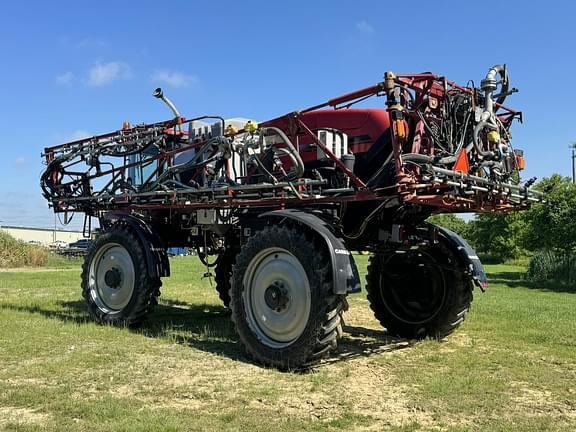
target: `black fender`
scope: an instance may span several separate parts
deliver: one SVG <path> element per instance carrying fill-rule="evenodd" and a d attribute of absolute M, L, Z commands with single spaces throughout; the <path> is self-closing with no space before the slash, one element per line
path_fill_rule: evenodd
<path fill-rule="evenodd" d="M 269 211 L 258 216 L 262 218 L 273 218 L 288 219 L 304 225 L 320 236 L 325 241 L 330 257 L 334 283 L 333 290 L 334 294 L 346 294 L 359 292 L 361 288 L 359 273 L 352 255 L 344 243 L 342 239 L 335 235 L 330 229 L 330 225 L 316 215 L 303 211 L 292 209 Z"/>
<path fill-rule="evenodd" d="M 170 276 L 170 267 L 168 257 L 167 250 L 159 236 L 151 229 L 149 225 L 140 219 L 132 215 L 124 213 L 108 213 L 100 219 L 100 224 L 104 229 L 108 229 L 113 225 L 119 223 L 125 223 L 132 228 L 137 235 L 144 249 L 149 276 L 155 278 Z"/>
<path fill-rule="evenodd" d="M 486 274 L 482 264 L 474 249 L 468 244 L 469 243 L 456 233 L 446 228 L 431 224 L 428 224 L 438 230 L 440 234 L 445 240 L 447 245 L 450 246 L 463 267 L 476 286 L 478 286 L 483 292 L 488 286 L 488 282 Z"/>

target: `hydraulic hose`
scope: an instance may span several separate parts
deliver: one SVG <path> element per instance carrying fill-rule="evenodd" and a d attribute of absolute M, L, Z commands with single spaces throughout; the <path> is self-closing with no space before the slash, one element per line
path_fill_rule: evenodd
<path fill-rule="evenodd" d="M 499 129 L 494 125 L 490 123 L 485 121 L 480 121 L 475 127 L 473 133 L 473 143 L 475 148 L 479 155 L 484 157 L 493 155 L 493 152 L 489 151 L 483 151 L 480 141 L 479 136 L 481 132 L 484 128 L 489 128 L 493 130 Z"/>
<path fill-rule="evenodd" d="M 405 161 L 420 163 L 433 163 L 435 159 L 431 156 L 420 154 L 412 153 L 408 153 L 410 154 L 403 154 L 402 156 L 402 160 Z"/>
<path fill-rule="evenodd" d="M 446 165 L 452 163 L 456 161 L 456 156 L 449 156 L 437 159 L 432 156 L 425 155 L 421 154 L 409 153 L 402 155 L 403 161 L 407 161 L 419 163 L 428 163 L 432 164 L 437 163 L 442 165 Z"/>
<path fill-rule="evenodd" d="M 273 132 L 280 137 L 286 146 L 286 148 L 290 154 L 291 158 L 294 163 L 295 169 L 295 174 L 296 178 L 300 178 L 304 173 L 304 164 L 298 151 L 286 135 L 281 129 L 274 127 L 267 127 L 262 129 L 262 136 L 269 131 Z"/>

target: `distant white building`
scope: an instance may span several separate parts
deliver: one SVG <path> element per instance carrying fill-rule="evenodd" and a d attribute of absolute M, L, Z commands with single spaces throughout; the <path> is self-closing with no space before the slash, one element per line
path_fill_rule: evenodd
<path fill-rule="evenodd" d="M 8 234 L 17 239 L 27 242 L 38 242 L 47 246 L 56 241 L 62 241 L 68 243 L 74 242 L 84 237 L 81 231 L 63 230 L 59 230 L 40 228 L 5 226 L 0 226 L 0 230 L 7 232 Z"/>

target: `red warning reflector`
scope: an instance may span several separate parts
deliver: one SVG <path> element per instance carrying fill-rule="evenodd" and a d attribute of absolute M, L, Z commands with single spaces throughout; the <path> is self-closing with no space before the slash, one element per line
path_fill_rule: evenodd
<path fill-rule="evenodd" d="M 458 157 L 454 166 L 454 171 L 459 172 L 466 174 L 470 173 L 469 172 L 469 165 L 468 160 L 467 153 L 465 149 L 462 149 Z"/>

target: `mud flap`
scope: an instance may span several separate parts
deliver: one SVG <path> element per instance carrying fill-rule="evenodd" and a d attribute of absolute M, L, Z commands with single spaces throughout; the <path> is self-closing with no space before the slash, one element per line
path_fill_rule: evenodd
<path fill-rule="evenodd" d="M 99 221 L 102 227 L 107 228 L 116 223 L 123 222 L 132 228 L 136 233 L 144 249 L 149 276 L 155 278 L 170 276 L 170 267 L 166 248 L 161 240 L 145 222 L 129 214 L 119 213 L 108 213 Z"/>
<path fill-rule="evenodd" d="M 488 284 L 487 277 L 482 264 L 474 249 L 460 236 L 451 230 L 435 225 L 429 224 L 436 228 L 452 248 L 474 283 L 478 287 L 483 291 L 487 290 Z"/>
<path fill-rule="evenodd" d="M 359 273 L 352 255 L 342 240 L 331 231 L 328 224 L 320 218 L 310 213 L 293 209 L 279 210 L 263 213 L 258 217 L 267 218 L 272 218 L 288 219 L 303 224 L 321 236 L 325 241 L 330 254 L 334 285 L 333 290 L 334 294 L 347 294 L 360 292 L 361 288 Z"/>

